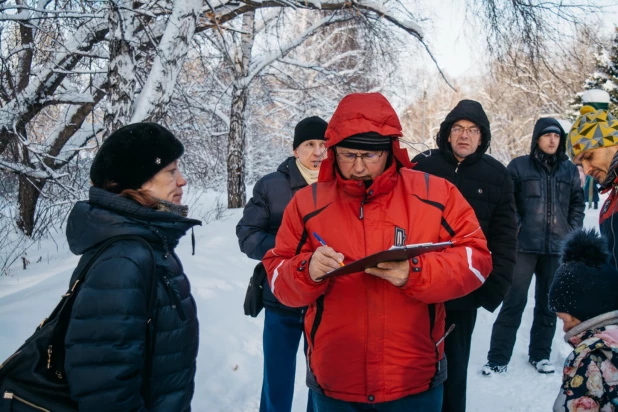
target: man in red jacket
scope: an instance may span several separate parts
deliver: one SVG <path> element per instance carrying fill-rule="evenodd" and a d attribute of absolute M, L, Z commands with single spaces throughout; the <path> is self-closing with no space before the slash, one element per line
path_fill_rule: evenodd
<path fill-rule="evenodd" d="M 444 320 L 445 314 L 442 302 L 466 295 L 483 284 L 492 267 L 484 236 L 473 211 L 456 188 L 446 180 L 411 170 L 407 152 L 400 147 L 401 126 L 395 111 L 381 94 L 350 94 L 341 101 L 326 130 L 326 146 L 330 152 L 321 167 L 318 183 L 298 191 L 286 209 L 274 246 L 263 259 L 273 293 L 282 303 L 294 307 L 309 306 L 305 319 L 305 331 L 308 338 L 307 362 L 308 366 L 307 384 L 314 392 L 315 411 L 335 410 L 339 411 L 356 410 L 355 405 L 373 405 L 373 410 L 406 411 L 413 410 L 440 411 L 442 399 L 442 384 L 446 378 L 446 362 L 443 355 Z M 317 278 L 338 267 L 395 245 L 448 241 L 453 241 L 453 247 L 399 262 L 386 262 L 362 272 L 321 280 Z M 318 234 L 329 246 L 322 246 L 313 233 Z"/>

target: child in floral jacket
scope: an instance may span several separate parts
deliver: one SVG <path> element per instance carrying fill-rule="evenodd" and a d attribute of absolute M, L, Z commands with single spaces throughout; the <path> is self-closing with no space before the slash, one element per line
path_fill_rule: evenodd
<path fill-rule="evenodd" d="M 553 411 L 584 412 L 592 411 L 605 412 L 618 412 L 618 271 L 607 263 L 609 255 L 604 239 L 599 237 L 594 230 L 574 232 L 565 243 L 562 259 L 562 264 L 556 273 L 549 294 L 549 307 L 564 321 L 565 341 L 575 348 L 565 361 L 562 387 L 554 405 Z"/>

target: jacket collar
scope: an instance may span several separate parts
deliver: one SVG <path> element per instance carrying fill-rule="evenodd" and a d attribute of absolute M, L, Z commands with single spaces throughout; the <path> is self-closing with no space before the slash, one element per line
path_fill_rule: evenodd
<path fill-rule="evenodd" d="M 293 155 L 282 162 L 278 167 L 277 171 L 282 173 L 288 176 L 290 181 L 290 185 L 293 190 L 296 190 L 304 187 L 308 185 L 306 181 L 300 172 L 296 163 L 296 159 Z"/>
<path fill-rule="evenodd" d="M 369 188 L 366 188 L 364 182 L 355 180 L 344 179 L 339 172 L 336 172 L 336 181 L 337 185 L 345 194 L 355 197 L 365 197 L 368 199 L 373 198 L 391 192 L 396 185 L 399 174 L 395 161 L 392 161 L 390 166 L 385 169 L 385 171 L 374 180 Z"/>
<path fill-rule="evenodd" d="M 587 320 L 575 326 L 566 333 L 564 337 L 565 342 L 573 346 L 578 346 L 581 342 L 595 333 L 588 333 L 588 332 L 597 330 L 605 327 L 609 325 L 618 325 L 618 311 L 612 311 Z"/>
<path fill-rule="evenodd" d="M 86 250 L 99 244 L 114 236 L 123 235 L 135 235 L 143 237 L 154 244 L 162 244 L 165 249 L 174 249 L 182 236 L 195 225 L 202 225 L 199 220 L 185 218 L 169 212 L 159 211 L 141 206 L 132 200 L 98 188 L 90 187 L 89 200 L 77 202 L 69 215 L 66 231 L 68 243 L 72 252 L 78 255 L 83 254 Z"/>

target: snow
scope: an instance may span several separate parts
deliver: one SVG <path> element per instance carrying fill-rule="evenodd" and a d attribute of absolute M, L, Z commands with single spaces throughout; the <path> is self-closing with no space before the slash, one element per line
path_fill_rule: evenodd
<path fill-rule="evenodd" d="M 610 97 L 609 93 L 603 90 L 595 89 L 585 91 L 582 95 L 582 103 L 594 102 L 599 103 L 610 103 Z"/>
<path fill-rule="evenodd" d="M 192 284 L 192 289 L 198 306 L 200 323 L 200 349 L 193 407 L 195 411 L 258 411 L 262 371 L 262 342 L 263 311 L 256 319 L 245 316 L 242 307 L 247 284 L 256 263 L 240 252 L 235 234 L 235 226 L 242 214 L 241 209 L 227 211 L 223 219 L 209 223 L 195 229 L 197 244 L 195 257 L 191 255 L 190 236 L 186 236 L 177 249 Z M 563 342 L 562 322 L 558 321 L 551 358 L 558 372 L 551 375 L 540 375 L 527 362 L 527 349 L 532 318 L 534 291 L 532 286 L 509 369 L 505 375 L 487 377 L 480 375 L 480 369 L 485 362 L 493 323 L 499 310 L 492 314 L 480 309 L 473 338 L 468 383 L 468 412 L 515 411 L 543 412 L 551 409 L 561 382 L 561 367 L 571 348 Z M 7 276 L 0 276 L 0 361 L 6 359 L 34 331 L 36 327 L 51 311 L 68 287 L 68 282 L 78 258 L 69 252 L 65 239 L 59 238 L 42 242 L 28 252 L 29 261 L 36 262 L 41 257 L 41 263 L 32 263 L 24 272 L 17 263 Z M 293 411 L 304 411 L 307 393 L 304 381 L 305 368 L 302 352 L 298 354 Z M 216 202 L 217 193 L 210 193 L 199 198 L 199 204 L 192 204 L 192 216 L 200 217 Z M 598 210 L 586 209 L 585 227 L 597 227 Z"/>

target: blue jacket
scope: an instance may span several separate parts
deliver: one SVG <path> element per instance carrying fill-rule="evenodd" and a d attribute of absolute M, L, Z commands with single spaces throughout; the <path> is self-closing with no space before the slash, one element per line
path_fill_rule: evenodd
<path fill-rule="evenodd" d="M 262 260 L 267 251 L 274 247 L 276 235 L 282 220 L 284 211 L 296 191 L 308 185 L 296 166 L 296 157 L 289 157 L 278 167 L 277 171 L 269 174 L 261 178 L 254 187 L 253 196 L 246 205 L 241 219 L 235 228 L 241 251 L 251 259 Z M 302 313 L 305 308 L 291 308 L 280 303 L 270 289 L 266 276 L 263 283 L 263 300 L 264 306 L 272 309 L 294 313 Z"/>
<path fill-rule="evenodd" d="M 198 325 L 195 301 L 191 295 L 189 281 L 174 250 L 182 236 L 192 227 L 201 222 L 143 207 L 131 200 L 97 188 L 91 188 L 89 202 L 77 202 L 70 214 L 67 227 L 67 236 L 71 252 L 82 256 L 70 284 L 100 244 L 111 237 L 119 235 L 137 235 L 149 242 L 154 251 L 157 283 L 156 296 L 152 321 L 147 324 L 147 307 L 152 266 L 152 256 L 142 243 L 124 239 L 116 242 L 99 257 L 87 274 L 75 300 L 65 341 L 66 347 L 65 369 L 72 397 L 83 411 L 189 411 L 194 389 L 194 379 L 198 346 Z M 152 358 L 146 359 L 145 344 L 147 326 L 151 328 Z M 144 376 L 147 372 L 146 362 L 150 362 L 150 376 Z"/>

